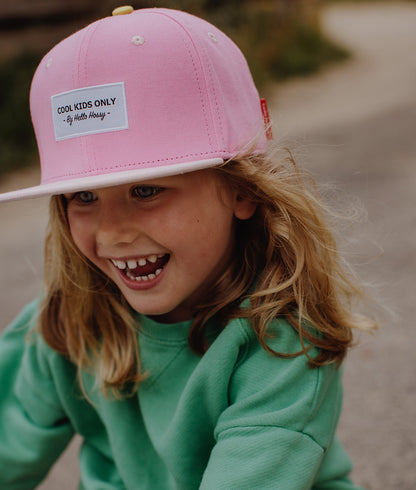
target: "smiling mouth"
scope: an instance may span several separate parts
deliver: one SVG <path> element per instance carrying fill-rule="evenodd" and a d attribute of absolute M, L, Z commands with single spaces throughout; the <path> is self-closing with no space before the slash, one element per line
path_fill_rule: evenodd
<path fill-rule="evenodd" d="M 111 259 L 111 261 L 116 268 L 129 279 L 138 282 L 146 282 L 154 279 L 159 275 L 170 258 L 169 254 L 164 254 L 162 255 L 152 255 L 136 259 L 130 259 L 126 261 Z"/>

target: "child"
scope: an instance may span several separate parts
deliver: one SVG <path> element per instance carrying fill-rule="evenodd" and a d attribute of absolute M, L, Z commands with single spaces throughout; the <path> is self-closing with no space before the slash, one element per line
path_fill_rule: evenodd
<path fill-rule="evenodd" d="M 289 156 L 283 159 L 268 149 L 260 101 L 244 57 L 228 37 L 207 22 L 176 10 L 124 8 L 72 35 L 49 52 L 39 65 L 31 87 L 31 109 L 42 165 L 41 185 L 0 195 L 0 201 L 50 195 L 50 218 L 45 257 L 45 291 L 40 299 L 27 306 L 0 339 L 0 489 L 31 489 L 38 485 L 75 433 L 84 439 L 80 453 L 81 489 L 98 489 L 355 489 L 348 477 L 350 463 L 335 435 L 342 397 L 340 365 L 352 340 L 352 328 L 369 326 L 350 312 L 349 304 L 360 292 L 342 269 L 333 237 L 325 221 L 325 208 Z"/>

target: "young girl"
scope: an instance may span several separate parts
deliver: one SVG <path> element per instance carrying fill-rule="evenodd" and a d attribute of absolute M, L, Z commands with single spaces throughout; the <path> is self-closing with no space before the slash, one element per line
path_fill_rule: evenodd
<path fill-rule="evenodd" d="M 45 258 L 45 290 L 41 298 L 26 307 L 13 324 L 6 329 L 0 343 L 0 489 L 35 489 L 76 432 L 84 438 L 80 453 L 81 489 L 121 489 L 355 489 L 348 477 L 350 462 L 335 435 L 342 399 L 340 363 L 352 341 L 352 328 L 369 326 L 367 321 L 352 314 L 350 304 L 361 292 L 342 268 L 333 236 L 326 223 L 326 211 L 310 183 L 290 159 L 268 149 L 260 99 L 241 51 L 223 33 L 201 19 L 176 10 L 124 8 L 72 35 L 54 48 L 40 63 L 31 87 L 31 109 L 42 165 L 41 185 L 0 195 L 0 201 L 50 195 L 50 219 Z"/>

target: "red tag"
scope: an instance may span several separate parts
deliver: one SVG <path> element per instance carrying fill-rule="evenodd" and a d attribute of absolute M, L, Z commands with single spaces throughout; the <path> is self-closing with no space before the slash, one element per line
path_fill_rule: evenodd
<path fill-rule="evenodd" d="M 270 123 L 270 118 L 266 100 L 265 98 L 261 98 L 260 101 L 261 105 L 261 109 L 263 116 L 265 127 L 266 132 L 266 136 L 268 140 L 272 140 L 273 136 Z"/>

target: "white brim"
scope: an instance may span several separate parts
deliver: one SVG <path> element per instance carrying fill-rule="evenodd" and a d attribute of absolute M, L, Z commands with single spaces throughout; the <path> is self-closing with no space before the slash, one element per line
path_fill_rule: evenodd
<path fill-rule="evenodd" d="M 224 163 L 224 159 L 219 158 L 212 159 L 174 164 L 123 171 L 112 173 L 83 177 L 56 182 L 41 184 L 37 186 L 27 188 L 8 192 L 0 194 L 0 202 L 5 202 L 42 197 L 95 189 L 136 182 L 146 181 L 146 180 L 177 175 L 213 167 Z"/>

